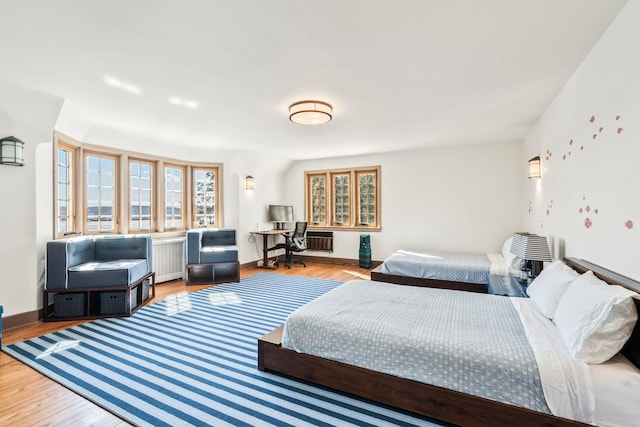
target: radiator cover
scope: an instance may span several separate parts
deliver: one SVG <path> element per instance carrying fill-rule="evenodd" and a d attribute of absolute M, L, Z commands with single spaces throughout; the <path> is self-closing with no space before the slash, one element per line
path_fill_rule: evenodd
<path fill-rule="evenodd" d="M 307 250 L 324 251 L 333 252 L 333 232 L 329 231 L 307 231 Z"/>

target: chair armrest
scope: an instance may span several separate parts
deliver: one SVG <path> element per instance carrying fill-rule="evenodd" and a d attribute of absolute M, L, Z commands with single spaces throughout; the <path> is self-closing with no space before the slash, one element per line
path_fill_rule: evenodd
<path fill-rule="evenodd" d="M 186 236 L 186 264 L 195 264 L 199 263 L 200 259 L 201 238 L 202 234 L 202 230 L 188 230 Z"/>

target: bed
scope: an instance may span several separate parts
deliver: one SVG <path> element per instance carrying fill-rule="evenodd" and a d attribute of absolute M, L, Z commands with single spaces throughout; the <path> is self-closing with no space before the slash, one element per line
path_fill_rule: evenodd
<path fill-rule="evenodd" d="M 461 253 L 434 251 L 423 251 L 419 252 L 402 250 L 397 251 L 385 259 L 383 263 L 370 272 L 372 280 L 399 284 L 461 290 L 473 292 L 485 293 L 490 274 L 499 275 L 518 275 L 522 262 L 514 255 L 510 253 L 512 236 L 503 243 L 502 253 Z"/>
<path fill-rule="evenodd" d="M 258 366 L 260 370 L 277 372 L 452 423 L 463 425 L 581 425 L 594 422 L 616 425 L 616 416 L 625 422 L 624 414 L 614 406 L 628 399 L 637 399 L 637 394 L 616 390 L 610 378 L 621 378 L 619 383 L 628 385 L 630 377 L 640 385 L 640 332 L 637 324 L 621 353 L 606 362 L 597 364 L 575 363 L 557 350 L 551 351 L 549 341 L 541 340 L 540 328 L 522 320 L 541 315 L 539 311 L 531 309 L 533 299 L 520 299 L 447 290 L 415 288 L 354 280 L 311 303 L 311 324 L 300 323 L 293 313 L 287 323 L 258 340 Z M 392 298 L 411 302 L 402 311 L 418 323 L 408 331 L 393 324 L 389 319 L 398 315 L 390 308 L 383 318 L 384 329 L 374 329 L 362 312 L 373 311 L 378 313 L 386 311 L 371 287 L 383 290 L 399 289 L 400 295 Z M 640 284 L 586 262 L 568 258 L 566 263 L 580 274 L 591 269 L 597 277 L 608 283 L 639 291 Z M 419 354 L 403 346 L 430 333 L 440 345 L 450 340 L 458 350 L 440 352 L 428 349 Z M 352 331 L 338 329 L 338 336 L 329 337 L 322 324 L 332 323 L 347 314 L 356 316 L 349 321 Z M 532 369 L 546 354 L 551 356 L 551 368 Z M 378 343 L 362 342 L 363 331 L 372 329 Z M 362 303 L 359 309 L 345 302 L 352 291 Z M 463 356 L 455 362 L 438 360 L 457 353 Z M 386 342 L 383 336 L 402 337 L 406 340 Z M 477 323 L 480 328 L 465 331 L 464 324 Z M 558 372 L 558 363 L 569 374 L 566 380 Z M 547 389 L 556 391 L 556 397 L 549 401 Z M 365 358 L 358 348 L 367 350 L 369 361 L 361 362 Z M 441 329 L 442 324 L 453 324 L 453 330 Z M 538 343 L 529 347 L 522 340 L 526 336 L 529 342 Z M 549 333 L 552 342 L 559 339 L 556 333 Z M 318 341 L 332 344 L 318 349 Z M 322 339 L 309 342 L 304 342 L 310 336 Z M 424 310 L 424 300 L 434 299 Z M 454 375 L 441 375 L 446 369 Z M 637 402 L 623 407 L 638 407 Z M 637 410 L 625 418 L 637 416 Z M 501 387 L 508 383 L 517 388 Z M 574 390 L 579 393 L 568 399 Z"/>

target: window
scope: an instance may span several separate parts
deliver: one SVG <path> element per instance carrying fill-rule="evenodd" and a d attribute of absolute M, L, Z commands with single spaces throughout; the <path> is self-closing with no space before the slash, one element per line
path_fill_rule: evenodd
<path fill-rule="evenodd" d="M 378 223 L 377 218 L 377 202 L 378 198 L 377 183 L 377 175 L 376 171 L 361 171 L 356 173 L 358 200 L 358 208 L 359 216 L 358 223 L 361 225 L 374 225 Z"/>
<path fill-rule="evenodd" d="M 350 216 L 351 209 L 350 194 L 350 185 L 349 181 L 350 175 L 347 173 L 341 173 L 337 174 L 332 174 L 333 196 L 333 206 L 332 225 L 351 225 Z"/>
<path fill-rule="evenodd" d="M 321 226 L 326 225 L 326 193 L 325 189 L 326 185 L 326 175 L 310 175 L 308 178 L 308 193 L 311 195 L 309 199 L 310 200 L 309 213 L 307 216 L 309 224 Z"/>
<path fill-rule="evenodd" d="M 153 208 L 154 189 L 153 181 L 155 176 L 154 172 L 155 164 L 151 162 L 138 160 L 129 160 L 129 216 L 130 222 L 129 227 L 129 231 L 149 231 L 155 229 L 155 214 Z"/>
<path fill-rule="evenodd" d="M 381 227 L 379 218 L 380 202 L 380 190 L 379 186 L 380 166 L 359 168 L 340 170 L 318 171 L 305 172 L 305 211 L 307 220 L 311 227 L 326 227 L 338 229 L 352 229 L 356 230 L 369 229 L 377 229 Z"/>
<path fill-rule="evenodd" d="M 165 166 L 165 229 L 184 229 L 183 214 L 183 204 L 185 176 L 185 168 L 181 166 Z"/>
<path fill-rule="evenodd" d="M 84 216 L 86 220 L 85 229 L 86 233 L 113 232 L 117 232 L 117 212 L 116 193 L 117 171 L 116 166 L 118 157 L 104 154 L 92 153 L 86 153 L 85 158 L 86 171 L 85 178 L 85 199 Z"/>
<path fill-rule="evenodd" d="M 73 187 L 74 183 L 74 148 L 62 144 L 58 146 L 56 160 L 57 158 L 56 171 L 56 190 L 57 194 L 56 203 L 56 234 L 59 236 L 69 235 L 75 232 L 75 220 L 74 191 Z"/>
<path fill-rule="evenodd" d="M 58 238 L 78 234 L 148 233 L 182 231 L 190 227 L 223 227 L 222 195 L 221 190 L 223 165 L 219 163 L 199 163 L 195 165 L 183 161 L 86 144 L 55 131 L 53 148 L 54 188 L 53 202 L 54 208 L 54 228 Z"/>
<path fill-rule="evenodd" d="M 193 167 L 193 219 L 192 227 L 196 228 L 207 227 L 217 227 L 220 222 L 218 217 L 219 213 L 217 196 L 219 192 L 218 168 L 199 168 Z"/>

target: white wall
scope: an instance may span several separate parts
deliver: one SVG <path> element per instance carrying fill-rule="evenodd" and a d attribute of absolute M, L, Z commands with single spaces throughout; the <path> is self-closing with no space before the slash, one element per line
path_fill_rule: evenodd
<path fill-rule="evenodd" d="M 228 211 L 233 217 L 232 221 L 225 220 L 225 226 L 236 228 L 236 235 L 239 252 L 240 262 L 245 263 L 257 260 L 262 258 L 262 237 L 253 238 L 250 231 L 262 230 L 271 228 L 273 224 L 268 223 L 267 210 L 269 204 L 283 204 L 283 173 L 291 162 L 287 159 L 269 152 L 244 151 L 237 154 L 229 164 L 230 176 L 226 177 L 231 183 L 230 194 L 225 193 L 225 215 Z M 248 174 L 255 178 L 255 190 L 245 190 L 245 179 Z M 232 193 L 233 200 L 228 197 Z"/>
<path fill-rule="evenodd" d="M 640 179 L 640 58 L 638 51 L 640 36 L 640 0 L 631 0 L 625 7 L 568 82 L 525 141 L 522 161 L 539 154 L 542 159 L 542 179 L 525 183 L 526 197 L 521 207 L 527 230 L 553 237 L 555 257 L 564 255 L 582 258 L 636 279 L 640 279 L 640 263 L 637 258 L 640 241 L 640 198 L 637 187 Z"/>
<path fill-rule="evenodd" d="M 40 151 L 38 144 L 50 142 L 54 123 L 62 104 L 62 99 L 48 95 L 27 90 L 0 80 L 0 138 L 12 135 L 25 142 L 25 166 L 19 167 L 0 165 L 0 222 L 2 226 L 0 234 L 0 269 L 2 276 L 0 283 L 0 303 L 4 308 L 4 317 L 38 309 L 39 294 L 37 269 L 38 265 L 36 205 L 37 197 L 48 190 L 37 188 L 41 181 L 36 179 L 39 164 L 36 153 Z"/>
<path fill-rule="evenodd" d="M 304 218 L 304 171 L 349 167 L 381 165 L 381 190 L 382 232 L 371 232 L 372 259 L 380 261 L 398 249 L 485 252 L 500 252 L 503 241 L 514 232 L 522 228 L 520 210 L 522 175 L 526 173 L 526 165 L 521 162 L 521 147 L 519 143 L 502 143 L 440 148 L 430 148 L 353 157 L 333 158 L 295 162 L 288 172 L 285 181 L 287 201 L 295 205 L 297 218 Z M 332 257 L 358 259 L 360 232 L 334 232 L 334 249 Z M 327 256 L 322 252 L 315 255 Z"/>

